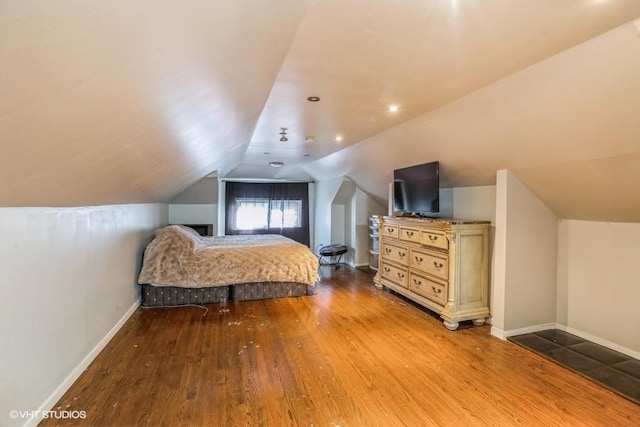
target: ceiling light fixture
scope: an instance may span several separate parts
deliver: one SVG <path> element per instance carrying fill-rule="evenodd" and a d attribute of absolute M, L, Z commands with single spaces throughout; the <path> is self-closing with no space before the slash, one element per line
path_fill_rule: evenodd
<path fill-rule="evenodd" d="M 287 128 L 283 127 L 282 129 L 281 127 L 281 132 L 279 133 L 281 136 L 280 141 L 282 142 L 286 142 L 288 141 L 287 132 Z"/>
<path fill-rule="evenodd" d="M 342 142 L 343 140 L 343 136 L 341 135 L 336 135 L 335 137 L 335 141 L 338 142 Z"/>
<path fill-rule="evenodd" d="M 395 105 L 391 105 L 387 107 L 388 111 L 394 113 L 399 111 L 399 106 Z"/>
<path fill-rule="evenodd" d="M 278 168 L 283 166 L 284 164 L 283 162 L 277 161 L 272 161 L 268 163 L 271 167 Z"/>
<path fill-rule="evenodd" d="M 306 99 L 310 102 L 319 102 L 320 100 L 321 99 L 317 96 L 310 96 Z"/>

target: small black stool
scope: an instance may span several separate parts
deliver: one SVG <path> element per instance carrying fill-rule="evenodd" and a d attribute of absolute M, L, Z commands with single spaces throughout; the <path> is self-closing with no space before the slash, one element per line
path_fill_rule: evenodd
<path fill-rule="evenodd" d="M 334 265 L 336 270 L 340 268 L 340 262 L 342 255 L 348 252 L 348 247 L 345 245 L 339 245 L 338 244 L 334 245 L 324 246 L 319 249 L 320 261 L 320 265 Z M 336 262 L 332 263 L 323 263 L 322 257 L 337 257 Z"/>

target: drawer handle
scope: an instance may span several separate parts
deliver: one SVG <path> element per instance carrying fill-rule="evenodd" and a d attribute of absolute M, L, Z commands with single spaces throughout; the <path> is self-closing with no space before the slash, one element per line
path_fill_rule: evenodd
<path fill-rule="evenodd" d="M 400 258 L 404 258 L 406 255 L 406 253 L 404 252 L 398 252 L 398 254 Z"/>
<path fill-rule="evenodd" d="M 434 286 L 432 286 L 432 289 L 435 294 L 440 294 L 442 291 L 442 289 L 437 288 Z"/>
<path fill-rule="evenodd" d="M 422 263 L 424 259 L 422 257 L 416 256 L 414 257 L 416 262 L 418 263 Z"/>
<path fill-rule="evenodd" d="M 414 233 L 413 231 L 406 231 L 407 236 L 409 237 L 413 237 Z"/>
<path fill-rule="evenodd" d="M 390 254 L 391 253 L 391 249 L 389 248 L 385 248 L 385 252 L 386 254 Z"/>
<path fill-rule="evenodd" d="M 422 285 L 422 281 L 414 278 L 413 281 L 415 285 Z"/>
<path fill-rule="evenodd" d="M 390 233 L 394 233 L 395 231 L 395 229 L 393 228 L 386 228 L 387 232 Z"/>
<path fill-rule="evenodd" d="M 438 240 L 438 236 L 430 235 L 428 235 L 430 241 L 433 242 L 437 241 Z"/>
<path fill-rule="evenodd" d="M 385 273 L 389 273 L 391 271 L 390 268 L 386 267 L 384 267 L 384 269 Z"/>
<path fill-rule="evenodd" d="M 404 279 L 405 278 L 405 274 L 400 272 L 397 272 L 397 276 L 401 279 Z"/>
<path fill-rule="evenodd" d="M 443 263 L 439 263 L 435 261 L 433 263 L 435 268 L 437 269 L 441 269 L 444 265 Z"/>

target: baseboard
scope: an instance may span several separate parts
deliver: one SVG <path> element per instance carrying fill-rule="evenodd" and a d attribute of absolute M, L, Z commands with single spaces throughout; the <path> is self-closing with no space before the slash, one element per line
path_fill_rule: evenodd
<path fill-rule="evenodd" d="M 556 324 L 555 328 L 577 336 L 584 339 L 589 341 L 619 352 L 636 359 L 640 359 L 640 352 L 630 349 L 620 345 L 590 334 L 564 325 Z"/>
<path fill-rule="evenodd" d="M 557 327 L 557 323 L 546 323 L 544 324 L 535 325 L 511 330 L 505 330 L 494 327 L 491 328 L 491 335 L 495 336 L 505 341 L 508 337 L 541 331 L 544 330 L 553 329 Z"/>
<path fill-rule="evenodd" d="M 52 410 L 54 406 L 79 377 L 90 364 L 106 346 L 129 318 L 130 318 L 140 305 L 140 299 L 136 301 L 116 324 L 105 336 L 84 358 L 79 364 L 63 381 L 43 403 L 38 409 L 37 413 L 41 413 Z M 35 427 L 42 420 L 38 418 L 30 418 L 22 427 Z"/>
<path fill-rule="evenodd" d="M 548 323 L 506 331 L 495 327 L 491 327 L 491 335 L 504 340 L 511 336 L 513 336 L 536 332 L 544 330 L 553 329 L 561 330 L 610 349 L 619 352 L 636 359 L 640 359 L 640 352 L 633 350 L 577 329 L 556 323 Z"/>
<path fill-rule="evenodd" d="M 494 326 L 492 326 L 490 330 L 490 334 L 493 336 L 498 338 L 502 340 L 506 340 L 507 336 L 506 338 L 505 331 L 502 329 L 498 328 Z"/>

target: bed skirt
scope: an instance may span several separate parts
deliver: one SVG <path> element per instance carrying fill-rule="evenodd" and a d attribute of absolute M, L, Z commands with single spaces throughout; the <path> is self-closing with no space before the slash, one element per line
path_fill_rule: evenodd
<path fill-rule="evenodd" d="M 264 282 L 262 283 L 255 283 L 239 284 L 231 286 L 231 299 L 235 301 L 257 300 L 277 298 L 305 296 L 313 294 L 312 288 L 305 284 L 289 282 Z"/>
<path fill-rule="evenodd" d="M 229 299 L 229 287 L 225 286 L 204 288 L 190 288 L 172 287 L 156 286 L 145 284 L 141 286 L 142 290 L 141 297 L 141 305 L 145 307 L 156 306 L 168 306 L 196 304 L 218 303 Z"/>
<path fill-rule="evenodd" d="M 241 301 L 256 300 L 313 295 L 313 291 L 311 287 L 305 284 L 288 282 L 263 282 L 259 283 L 250 283 L 227 286 L 200 288 L 191 288 L 156 286 L 145 284 L 141 285 L 142 290 L 141 297 L 141 305 L 145 307 L 160 306 L 169 306 L 197 304 L 219 303 L 225 301 Z"/>

